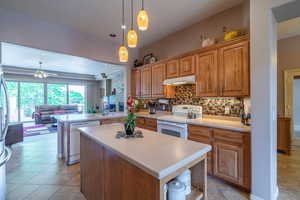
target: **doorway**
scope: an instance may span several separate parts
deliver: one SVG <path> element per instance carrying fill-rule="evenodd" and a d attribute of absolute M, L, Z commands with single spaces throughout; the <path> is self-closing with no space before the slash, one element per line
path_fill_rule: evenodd
<path fill-rule="evenodd" d="M 298 69 L 289 69 L 284 71 L 284 78 L 285 104 L 285 116 L 289 116 L 291 119 L 291 128 L 292 148 L 299 147 L 300 147 L 300 68 L 296 68 Z"/>

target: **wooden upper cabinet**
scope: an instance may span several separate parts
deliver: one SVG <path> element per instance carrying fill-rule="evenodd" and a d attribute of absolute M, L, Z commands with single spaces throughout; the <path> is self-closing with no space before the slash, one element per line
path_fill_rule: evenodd
<path fill-rule="evenodd" d="M 220 49 L 220 59 L 219 57 L 220 63 L 220 82 L 221 96 L 250 96 L 250 88 L 249 78 L 250 74 L 249 65 L 249 44 L 248 40 L 243 42 L 238 43 L 228 46 L 224 47 Z"/>
<path fill-rule="evenodd" d="M 165 79 L 165 64 L 157 64 L 152 66 L 152 97 L 164 97 L 164 89 L 163 82 Z"/>
<path fill-rule="evenodd" d="M 192 54 L 191 56 L 187 56 L 183 58 L 180 59 L 180 66 L 179 70 L 180 72 L 180 76 L 185 76 L 194 75 L 195 73 L 195 58 Z"/>
<path fill-rule="evenodd" d="M 141 97 L 151 97 L 151 75 L 152 69 L 151 71 L 151 66 L 148 66 L 141 69 Z"/>
<path fill-rule="evenodd" d="M 218 86 L 218 54 L 217 50 L 213 50 L 213 51 L 206 52 L 196 55 L 196 96 L 205 97 L 210 97 L 217 96 L 219 95 Z"/>
<path fill-rule="evenodd" d="M 134 97 L 140 97 L 141 95 L 141 71 L 138 69 L 133 69 L 131 75 L 132 75 L 131 80 L 131 95 Z"/>
<path fill-rule="evenodd" d="M 179 65 L 179 61 L 176 59 L 172 60 L 171 60 L 166 63 L 166 77 L 167 79 L 172 78 L 174 78 L 179 77 L 180 73 Z"/>

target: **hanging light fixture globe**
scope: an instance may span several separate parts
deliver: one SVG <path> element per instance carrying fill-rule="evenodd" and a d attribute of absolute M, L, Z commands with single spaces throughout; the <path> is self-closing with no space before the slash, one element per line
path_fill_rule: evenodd
<path fill-rule="evenodd" d="M 122 62 L 128 62 L 128 51 L 126 47 L 124 46 L 120 46 L 119 51 L 119 61 Z"/>
<path fill-rule="evenodd" d="M 147 13 L 145 9 L 144 8 L 144 0 L 142 0 L 142 8 L 139 12 L 137 18 L 137 23 L 139 30 L 144 31 L 148 29 L 149 23 L 149 18 Z"/>
<path fill-rule="evenodd" d="M 133 48 L 135 48 L 137 46 L 138 40 L 138 36 L 135 30 L 133 29 L 132 29 L 128 32 L 127 39 L 128 47 Z"/>
<path fill-rule="evenodd" d="M 147 12 L 144 10 L 140 10 L 137 17 L 137 22 L 139 30 L 144 31 L 148 29 L 149 23 L 149 18 Z"/>

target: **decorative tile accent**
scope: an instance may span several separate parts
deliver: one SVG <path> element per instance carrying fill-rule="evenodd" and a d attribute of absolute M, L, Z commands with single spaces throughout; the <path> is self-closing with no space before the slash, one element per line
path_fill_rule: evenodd
<path fill-rule="evenodd" d="M 244 108 L 243 103 L 243 98 L 227 97 L 211 97 L 203 98 L 195 97 L 196 91 L 195 85 L 183 85 L 179 86 L 176 86 L 175 91 L 176 91 L 175 95 L 175 99 L 173 99 L 172 104 L 175 105 L 185 104 L 194 105 L 201 105 L 203 109 L 203 114 L 214 115 L 218 115 L 225 116 L 225 107 L 228 106 L 230 111 L 228 116 L 239 117 L 241 112 Z"/>

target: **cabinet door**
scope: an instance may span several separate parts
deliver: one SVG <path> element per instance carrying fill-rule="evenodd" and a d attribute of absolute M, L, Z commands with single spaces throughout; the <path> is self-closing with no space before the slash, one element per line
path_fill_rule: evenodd
<path fill-rule="evenodd" d="M 143 117 L 137 117 L 136 122 L 136 126 L 140 128 L 144 128 L 145 126 L 145 118 Z"/>
<path fill-rule="evenodd" d="M 156 119 L 146 118 L 145 119 L 145 128 L 149 130 L 156 131 L 157 131 L 157 120 Z"/>
<path fill-rule="evenodd" d="M 224 47 L 220 49 L 220 72 L 221 94 L 223 96 L 250 96 L 249 79 L 250 74 L 249 65 L 249 42 L 247 41 Z"/>
<path fill-rule="evenodd" d="M 215 51 L 211 51 L 199 54 L 196 57 L 196 95 L 202 97 L 209 97 L 218 96 L 219 92 L 218 91 L 218 59 L 218 54 L 217 50 L 213 50 Z"/>
<path fill-rule="evenodd" d="M 165 79 L 165 64 L 160 64 L 152 66 L 152 97 L 163 97 L 164 95 L 164 89 L 163 82 Z"/>
<path fill-rule="evenodd" d="M 213 129 L 214 165 L 214 175 L 234 184 L 241 186 L 245 189 L 250 190 L 251 180 L 251 154 L 250 133 L 243 133 L 239 132 L 220 129 Z"/>
<path fill-rule="evenodd" d="M 142 69 L 141 70 L 141 97 L 151 97 L 151 66 L 147 67 L 146 67 Z"/>
<path fill-rule="evenodd" d="M 195 73 L 195 59 L 193 55 L 189 56 L 188 56 L 180 59 L 180 76 L 185 76 L 194 75 Z"/>
<path fill-rule="evenodd" d="M 168 61 L 166 64 L 166 76 L 167 80 L 169 78 L 174 78 L 179 77 L 180 73 L 179 68 L 179 62 L 176 58 L 175 60 Z"/>
<path fill-rule="evenodd" d="M 138 69 L 133 69 L 131 75 L 132 73 L 131 82 L 131 93 L 133 97 L 140 97 L 141 95 L 141 71 Z"/>
<path fill-rule="evenodd" d="M 233 183 L 240 185 L 243 185 L 243 148 L 239 146 L 224 143 L 220 142 L 216 142 L 214 145 L 214 160 L 215 158 L 214 165 L 214 175 Z"/>

